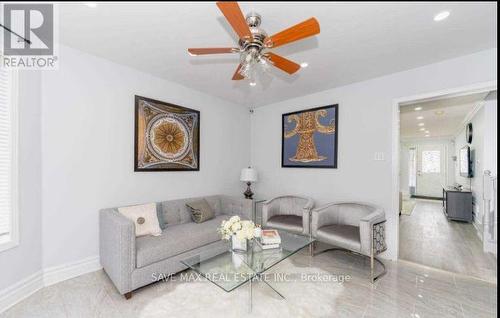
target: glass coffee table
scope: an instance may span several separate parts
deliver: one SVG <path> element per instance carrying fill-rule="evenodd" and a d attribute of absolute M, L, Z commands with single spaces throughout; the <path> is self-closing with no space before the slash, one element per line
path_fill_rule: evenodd
<path fill-rule="evenodd" d="M 246 253 L 237 253 L 229 250 L 229 244 L 208 247 L 196 255 L 182 260 L 181 262 L 211 282 L 225 291 L 230 292 L 246 283 L 249 285 L 249 307 L 251 312 L 252 304 L 252 281 L 262 281 L 267 285 L 283 299 L 285 297 L 275 289 L 265 278 L 264 273 L 272 267 L 313 243 L 315 240 L 307 236 L 294 234 L 280 230 L 281 244 L 280 248 L 263 250 L 256 242 L 252 242 Z"/>

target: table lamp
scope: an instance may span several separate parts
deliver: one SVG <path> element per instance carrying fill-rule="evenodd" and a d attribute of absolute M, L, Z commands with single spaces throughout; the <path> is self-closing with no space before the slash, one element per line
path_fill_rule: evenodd
<path fill-rule="evenodd" d="M 258 178 L 257 172 L 254 168 L 249 167 L 247 168 L 242 169 L 241 173 L 240 178 L 241 181 L 246 182 L 247 186 L 247 190 L 243 193 L 246 199 L 252 199 L 254 194 L 251 190 L 251 184 L 252 182 L 256 182 Z"/>

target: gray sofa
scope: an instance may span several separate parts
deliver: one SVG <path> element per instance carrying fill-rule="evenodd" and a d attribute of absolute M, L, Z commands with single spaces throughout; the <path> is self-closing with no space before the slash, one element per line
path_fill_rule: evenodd
<path fill-rule="evenodd" d="M 215 218 L 199 224 L 192 222 L 190 211 L 186 208 L 186 203 L 201 199 L 201 197 L 158 202 L 157 207 L 161 210 L 166 226 L 161 236 L 151 236 L 135 237 L 134 223 L 120 214 L 116 208 L 101 209 L 99 217 L 100 241 L 100 261 L 105 271 L 121 294 L 125 295 L 127 299 L 131 297 L 133 290 L 155 282 L 153 278 L 162 275 L 171 275 L 187 268 L 180 261 L 202 251 L 208 246 L 223 250 L 228 246 L 222 241 L 217 231 L 222 221 L 232 215 L 238 215 L 245 219 L 252 219 L 252 201 L 247 199 L 233 197 L 222 195 L 204 197 L 215 212 Z"/>

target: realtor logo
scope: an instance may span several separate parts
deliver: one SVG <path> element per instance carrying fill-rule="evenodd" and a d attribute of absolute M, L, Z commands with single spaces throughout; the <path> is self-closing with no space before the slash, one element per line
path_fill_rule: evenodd
<path fill-rule="evenodd" d="M 3 47 L 2 66 L 7 68 L 28 69 L 43 70 L 56 68 L 57 56 L 55 56 L 55 17 L 53 4 L 39 3 L 26 3 L 18 4 L 11 3 L 3 5 Z"/>

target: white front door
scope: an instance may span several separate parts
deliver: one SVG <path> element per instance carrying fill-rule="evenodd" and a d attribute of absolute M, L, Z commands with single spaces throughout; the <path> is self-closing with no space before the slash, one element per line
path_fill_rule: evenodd
<path fill-rule="evenodd" d="M 440 198 L 442 197 L 442 187 L 446 182 L 446 146 L 437 144 L 435 145 L 430 144 L 430 145 L 418 145 L 417 162 L 417 172 L 416 193 L 418 196 L 422 196 Z"/>

